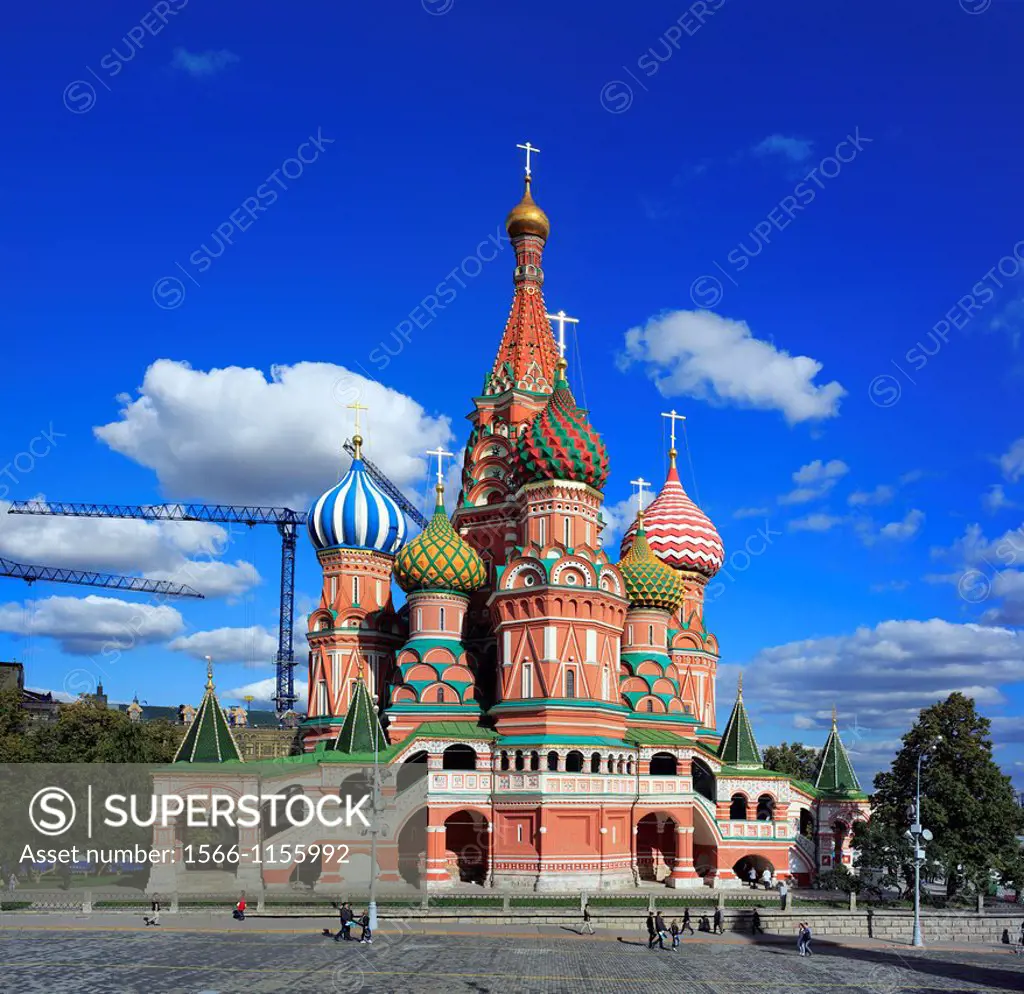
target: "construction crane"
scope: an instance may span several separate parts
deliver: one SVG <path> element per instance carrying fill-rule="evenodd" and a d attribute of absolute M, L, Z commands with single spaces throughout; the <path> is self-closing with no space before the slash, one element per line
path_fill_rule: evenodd
<path fill-rule="evenodd" d="M 276 694 L 274 700 L 279 717 L 295 705 L 294 676 L 295 659 L 293 646 L 295 562 L 298 527 L 306 523 L 307 513 L 282 507 L 193 504 L 133 505 L 75 503 L 31 500 L 13 502 L 8 510 L 13 514 L 57 515 L 75 517 L 99 517 L 221 523 L 238 523 L 248 525 L 275 524 L 282 538 L 279 639 L 276 660 Z M 407 516 L 422 529 L 428 521 L 394 483 L 374 464 L 363 455 L 363 462 L 370 475 L 399 505 Z M 343 448 L 354 456 L 354 446 L 347 439 Z"/>
<path fill-rule="evenodd" d="M 138 592 L 151 593 L 167 596 L 178 596 L 204 598 L 202 594 L 189 586 L 166 581 L 44 566 L 22 564 L 0 557 L 0 576 L 22 579 L 29 584 L 39 581 L 86 585 Z"/>
<path fill-rule="evenodd" d="M 294 609 L 295 559 L 298 527 L 306 522 L 306 514 L 286 508 L 273 507 L 193 504 L 131 505 L 75 503 L 31 500 L 13 502 L 8 510 L 13 514 L 34 514 L 79 517 L 97 517 L 244 524 L 250 526 L 261 524 L 275 524 L 282 538 L 279 639 L 276 660 L 276 686 L 275 705 L 279 716 L 292 708 L 296 700 L 294 689 L 293 615 Z"/>

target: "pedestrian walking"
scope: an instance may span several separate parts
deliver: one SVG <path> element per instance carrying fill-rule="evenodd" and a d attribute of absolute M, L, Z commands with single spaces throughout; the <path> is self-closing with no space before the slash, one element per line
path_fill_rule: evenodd
<path fill-rule="evenodd" d="M 780 909 L 784 911 L 786 910 L 786 904 L 788 893 L 788 887 L 786 881 L 782 880 L 779 884 L 779 888 L 778 888 L 780 899 Z"/>
<path fill-rule="evenodd" d="M 145 926 L 160 926 L 159 920 L 161 908 L 159 897 L 154 894 L 151 904 L 150 914 L 143 916 Z"/>
<path fill-rule="evenodd" d="M 344 901 L 339 913 L 340 919 L 340 936 L 343 941 L 351 941 L 351 929 L 354 917 L 350 904 Z"/>
<path fill-rule="evenodd" d="M 370 919 L 367 911 L 357 921 L 361 928 L 361 933 L 359 943 L 363 943 L 372 944 L 372 931 L 370 925 Z"/>
<path fill-rule="evenodd" d="M 672 950 L 678 952 L 681 931 L 678 919 L 673 919 L 673 920 L 670 926 L 670 932 L 672 939 Z"/>
<path fill-rule="evenodd" d="M 752 935 L 764 934 L 764 930 L 762 926 L 761 919 L 758 909 L 755 908 L 752 913 L 751 919 L 752 927 Z"/>
<path fill-rule="evenodd" d="M 669 934 L 666 924 L 663 917 L 660 912 L 655 915 L 655 926 L 659 948 L 664 949 L 664 940 Z"/>
<path fill-rule="evenodd" d="M 681 933 L 688 930 L 692 936 L 695 934 L 691 921 L 691 917 L 689 908 L 685 908 L 682 924 Z"/>
<path fill-rule="evenodd" d="M 724 934 L 722 909 L 716 908 L 713 918 L 714 924 L 714 934 Z"/>
<path fill-rule="evenodd" d="M 583 910 L 583 921 L 580 929 L 579 934 L 587 934 L 594 935 L 595 931 L 592 923 L 592 919 L 589 910 L 589 904 L 585 904 Z"/>
<path fill-rule="evenodd" d="M 748 881 L 749 885 L 752 889 L 756 889 L 757 883 L 757 873 L 755 868 L 751 866 L 748 871 Z"/>
<path fill-rule="evenodd" d="M 8 880 L 8 890 L 13 894 L 16 890 L 18 886 L 18 880 L 17 875 L 12 871 Z"/>
<path fill-rule="evenodd" d="M 653 949 L 657 934 L 655 920 L 653 912 L 649 911 L 646 920 L 646 925 L 649 938 L 648 949 Z"/>
<path fill-rule="evenodd" d="M 772 872 L 770 868 L 765 868 L 761 875 L 761 881 L 765 890 L 770 890 L 772 881 Z"/>
<path fill-rule="evenodd" d="M 809 924 L 805 922 L 801 922 L 798 926 L 798 953 L 802 956 L 809 956 L 813 953 L 810 948 L 811 936 L 811 930 Z"/>

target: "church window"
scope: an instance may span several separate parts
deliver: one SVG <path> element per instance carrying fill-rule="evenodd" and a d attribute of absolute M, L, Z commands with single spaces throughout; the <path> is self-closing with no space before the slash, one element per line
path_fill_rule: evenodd
<path fill-rule="evenodd" d="M 585 639 L 586 662 L 597 662 L 597 630 L 587 629 Z"/>
<path fill-rule="evenodd" d="M 439 629 L 443 631 L 445 630 L 445 624 L 446 616 L 444 606 L 439 609 Z"/>
<path fill-rule="evenodd" d="M 317 688 L 317 715 L 329 715 L 328 692 L 328 686 L 326 680 L 319 680 Z"/>
<path fill-rule="evenodd" d="M 357 576 L 353 576 L 352 582 L 353 604 L 358 604 L 360 599 L 360 578 Z"/>
<path fill-rule="evenodd" d="M 443 687 L 438 687 L 436 690 L 436 703 L 445 703 L 445 693 Z"/>
<path fill-rule="evenodd" d="M 376 601 L 378 605 L 383 604 L 382 587 L 382 581 L 378 579 L 376 582 Z"/>
<path fill-rule="evenodd" d="M 510 630 L 505 630 L 503 634 L 503 664 L 508 665 L 511 661 L 511 638 L 512 634 Z"/>
<path fill-rule="evenodd" d="M 653 645 L 654 643 L 654 625 L 649 625 L 648 636 L 648 644 Z"/>
<path fill-rule="evenodd" d="M 523 840 L 523 828 L 522 824 L 517 824 L 517 842 L 521 843 Z"/>
<path fill-rule="evenodd" d="M 417 631 L 423 631 L 423 620 L 422 609 L 417 608 L 415 618 L 415 626 Z"/>
<path fill-rule="evenodd" d="M 542 547 L 546 544 L 546 520 L 543 516 L 538 519 L 538 545 Z"/>
<path fill-rule="evenodd" d="M 330 597 L 332 605 L 336 601 L 337 595 L 337 576 L 332 576 L 330 580 Z"/>
<path fill-rule="evenodd" d="M 633 643 L 633 625 L 627 626 L 628 638 L 629 643 Z"/>
<path fill-rule="evenodd" d="M 602 681 L 601 685 L 602 689 L 602 698 L 606 700 L 610 698 L 610 675 L 608 666 L 606 664 L 602 670 Z"/>
<path fill-rule="evenodd" d="M 592 527 L 591 523 L 587 520 L 585 527 L 585 538 L 587 546 L 592 545 Z"/>
<path fill-rule="evenodd" d="M 646 711 L 649 713 L 653 713 L 654 709 L 654 705 L 653 700 L 646 700 Z"/>
<path fill-rule="evenodd" d="M 557 651 L 556 639 L 557 637 L 557 629 L 553 626 L 546 626 L 544 630 L 544 646 L 545 658 L 552 660 L 556 657 Z"/>
<path fill-rule="evenodd" d="M 575 670 L 567 667 L 565 675 L 565 696 L 572 698 L 576 696 L 576 675 Z"/>
<path fill-rule="evenodd" d="M 571 519 L 568 517 L 564 518 L 563 535 L 563 544 L 567 547 L 571 547 Z"/>
<path fill-rule="evenodd" d="M 522 669 L 522 698 L 529 698 L 533 696 L 532 677 L 532 664 L 528 663 L 524 663 Z"/>

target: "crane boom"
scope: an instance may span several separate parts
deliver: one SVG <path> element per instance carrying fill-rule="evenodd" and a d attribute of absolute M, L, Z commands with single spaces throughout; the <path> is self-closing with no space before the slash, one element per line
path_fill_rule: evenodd
<path fill-rule="evenodd" d="M 369 459 L 365 455 L 361 456 L 362 461 L 370 475 L 381 488 L 398 504 L 405 514 L 421 528 L 425 528 L 428 522 L 424 515 L 411 502 L 399 488 Z M 350 440 L 346 440 L 343 444 L 343 448 L 354 458 L 355 448 Z"/>
<path fill-rule="evenodd" d="M 21 579 L 30 584 L 37 581 L 43 581 L 85 585 L 173 596 L 203 598 L 202 594 L 189 586 L 166 581 L 44 566 L 22 564 L 0 557 L 0 575 Z"/>

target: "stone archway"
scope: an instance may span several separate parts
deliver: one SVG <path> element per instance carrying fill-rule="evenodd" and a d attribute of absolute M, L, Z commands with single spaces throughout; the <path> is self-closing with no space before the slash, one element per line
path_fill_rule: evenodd
<path fill-rule="evenodd" d="M 639 820 L 637 824 L 636 847 L 637 871 L 640 879 L 647 881 L 663 881 L 671 872 L 677 860 L 677 822 L 670 816 L 663 812 L 652 812 Z"/>
<path fill-rule="evenodd" d="M 750 885 L 750 872 L 752 868 L 755 874 L 754 881 L 755 886 L 761 886 L 763 872 L 767 869 L 773 876 L 776 872 L 774 863 L 767 858 L 758 854 L 748 854 L 741 857 L 733 865 L 733 871 L 739 881 L 746 885 Z"/>
<path fill-rule="evenodd" d="M 490 838 L 487 818 L 474 810 L 464 809 L 452 814 L 445 819 L 445 846 L 450 874 L 456 882 L 484 885 L 486 881 L 489 859 Z"/>
<path fill-rule="evenodd" d="M 695 806 L 693 814 L 693 862 L 697 875 L 705 879 L 718 873 L 718 840 L 712 823 L 702 808 Z"/>

